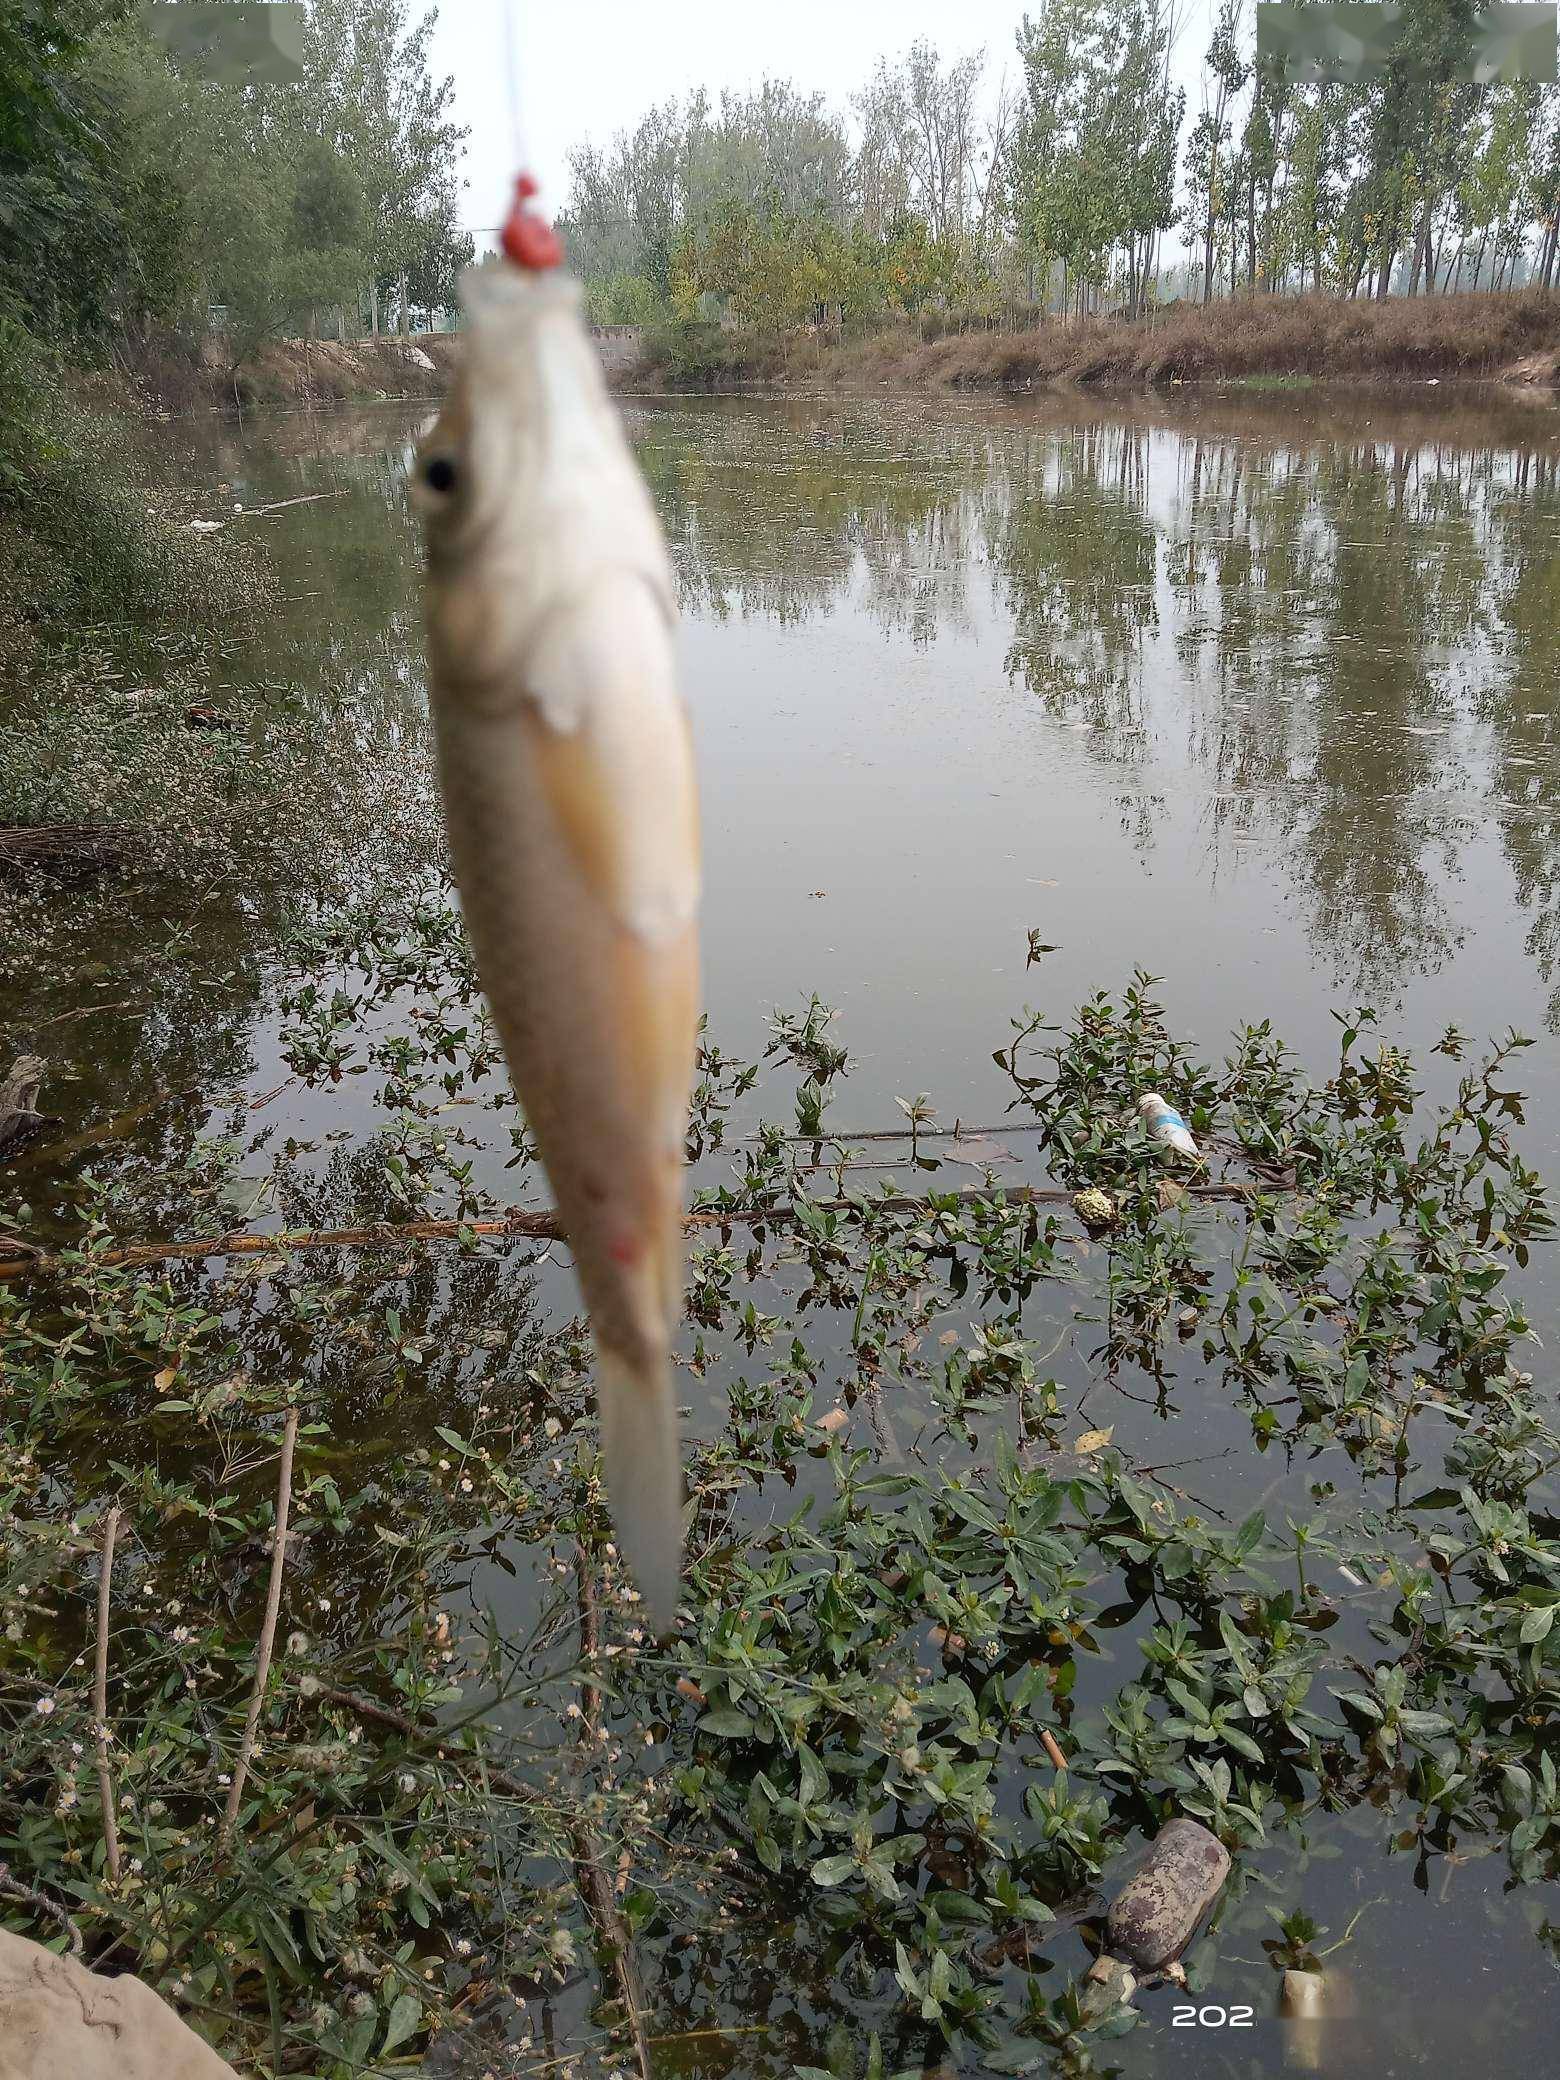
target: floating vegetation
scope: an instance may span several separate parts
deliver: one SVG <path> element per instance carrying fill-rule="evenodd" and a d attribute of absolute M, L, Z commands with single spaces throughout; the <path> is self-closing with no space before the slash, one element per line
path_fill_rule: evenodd
<path fill-rule="evenodd" d="M 1181 1969 L 1272 2014 L 1326 1954 L 1309 1872 L 1339 1824 L 1352 1829 L 1368 1928 L 1374 1873 L 1396 1857 L 1423 1873 L 1494 1855 L 1520 1888 L 1560 1873 L 1558 1437 L 1526 1371 L 1520 1268 L 1552 1232 L 1540 1183 L 1517 1151 L 1516 1035 L 1474 1060 L 1456 1032 L 1438 1050 L 1451 1087 L 1432 1103 L 1414 1061 L 1350 1014 L 1328 1077 L 1314 1083 L 1263 1025 L 1208 1063 L 1169 1033 L 1145 977 L 1055 1029 L 1026 1013 L 999 1050 L 1027 1183 L 1055 1189 L 1051 1204 L 943 1172 L 929 1099 L 911 1100 L 894 1173 L 827 1126 L 850 1069 L 825 1006 L 777 1015 L 765 1063 L 737 1063 L 706 1043 L 690 1138 L 702 1223 L 692 1235 L 684 1358 L 693 1408 L 690 1567 L 681 1627 L 664 1647 L 646 1637 L 603 1508 L 586 1343 L 537 1237 L 478 1235 L 535 1175 L 521 1127 L 500 1170 L 478 1113 L 509 1101 L 450 905 L 436 889 L 395 913 L 350 912 L 295 946 L 282 1046 L 301 1083 L 374 1099 L 367 1139 L 277 1146 L 247 1112 L 176 1160 L 155 1135 L 67 1165 L 70 1204 L 0 1206 L 0 1230 L 51 1247 L 53 1265 L 1 1283 L 0 1852 L 16 1885 L 68 1913 L 89 1961 L 135 1966 L 246 2070 L 343 2075 L 387 2071 L 424 2046 L 431 2071 L 525 2074 L 567 2055 L 607 2072 L 675 2064 L 709 2033 L 745 2073 L 973 2068 L 1103 2072 L 1155 1994 L 1102 2002 L 1086 1977 L 1110 1899 L 1168 1820 L 1197 1820 L 1225 1845 L 1233 1870 Z M 443 1221 L 442 1238 L 126 1266 L 117 1246 L 209 1230 L 215 1204 L 251 1229 Z M 1142 1090 L 1167 1093 L 1232 1197 L 1193 1199 L 1138 1115 Z M 1164 1419 L 1197 1397 L 1245 1444 L 1209 1491 Z M 270 1676 L 254 1681 L 281 1504 L 290 1515 Z M 93 1701 L 103 1529 L 118 1510 L 101 1716 Z M 40 1910 L 6 1894 L 6 1925 L 63 1944 Z M 1109 1192 L 1109 1231 L 1073 1214 L 1067 1193 Z M 109 1874 L 102 1783 L 114 1802 L 119 1876 Z"/>

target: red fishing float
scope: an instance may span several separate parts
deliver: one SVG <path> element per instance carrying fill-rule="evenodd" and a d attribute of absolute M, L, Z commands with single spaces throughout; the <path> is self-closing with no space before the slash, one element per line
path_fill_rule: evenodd
<path fill-rule="evenodd" d="M 504 253 L 514 265 L 532 271 L 544 271 L 560 266 L 564 258 L 563 242 L 541 212 L 532 205 L 539 188 L 536 179 L 530 173 L 522 173 L 517 181 L 515 200 L 502 232 L 501 242 Z"/>

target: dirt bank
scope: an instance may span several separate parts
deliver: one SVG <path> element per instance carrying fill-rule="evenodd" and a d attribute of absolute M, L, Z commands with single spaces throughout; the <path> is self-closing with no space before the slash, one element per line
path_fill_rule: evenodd
<path fill-rule="evenodd" d="M 121 350 L 116 358 L 119 376 L 131 378 L 140 402 L 164 410 L 232 409 L 236 396 L 245 405 L 370 401 L 385 398 L 436 396 L 444 391 L 459 345 L 456 335 L 418 335 L 407 337 L 384 336 L 348 343 L 317 339 L 277 341 L 258 350 L 234 375 L 220 338 L 209 339 L 197 349 L 179 341 L 163 340 Z"/>
<path fill-rule="evenodd" d="M 1316 297 L 1240 297 L 1208 306 L 1176 305 L 1147 321 L 1052 322 L 1022 333 L 969 332 L 927 341 L 906 327 L 852 342 L 825 344 L 815 334 L 753 344 L 744 353 L 725 334 L 724 367 L 711 370 L 705 388 L 743 381 L 855 386 L 1009 388 L 1056 384 L 1150 385 L 1215 381 L 1491 379 L 1546 386 L 1560 383 L 1560 295 L 1525 291 L 1368 302 Z M 650 363 L 630 384 L 644 388 L 668 380 L 668 368 Z"/>

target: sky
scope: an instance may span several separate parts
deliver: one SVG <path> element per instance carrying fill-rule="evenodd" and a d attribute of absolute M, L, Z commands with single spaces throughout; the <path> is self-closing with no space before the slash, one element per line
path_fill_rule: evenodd
<path fill-rule="evenodd" d="M 804 90 L 820 89 L 842 110 L 883 54 L 896 55 L 924 36 L 948 59 L 984 45 L 988 56 L 988 86 L 993 93 L 1004 65 L 1017 83 L 1018 65 L 1014 42 L 1025 0 L 788 0 L 780 7 L 760 7 L 751 0 L 443 0 L 435 42 L 435 64 L 455 79 L 459 119 L 471 126 L 464 219 L 468 229 L 481 230 L 502 221 L 516 165 L 523 156 L 543 183 L 543 203 L 556 212 L 566 197 L 568 148 L 586 136 L 604 145 L 618 129 L 631 127 L 650 105 L 704 84 L 717 99 L 722 88 L 756 88 L 765 76 L 789 78 Z M 1184 0 L 1174 68 L 1194 112 L 1213 0 Z M 520 136 L 511 114 L 511 47 Z"/>

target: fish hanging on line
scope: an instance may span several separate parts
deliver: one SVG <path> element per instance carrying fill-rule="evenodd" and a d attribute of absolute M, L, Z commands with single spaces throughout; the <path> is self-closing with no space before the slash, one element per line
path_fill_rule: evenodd
<path fill-rule="evenodd" d="M 523 176 L 503 239 L 505 261 L 466 271 L 464 356 L 438 420 L 419 446 L 413 494 L 425 517 L 427 643 L 439 768 L 454 874 L 480 979 L 570 1242 L 594 1335 L 604 1472 L 618 1535 L 658 1632 L 675 1618 L 682 1544 L 682 1483 L 671 1350 L 683 1299 L 683 1161 L 699 1019 L 700 846 L 694 760 L 674 664 L 675 587 L 661 529 L 581 318 L 581 289 L 559 270 L 561 242 L 533 205 L 535 182 Z"/>

